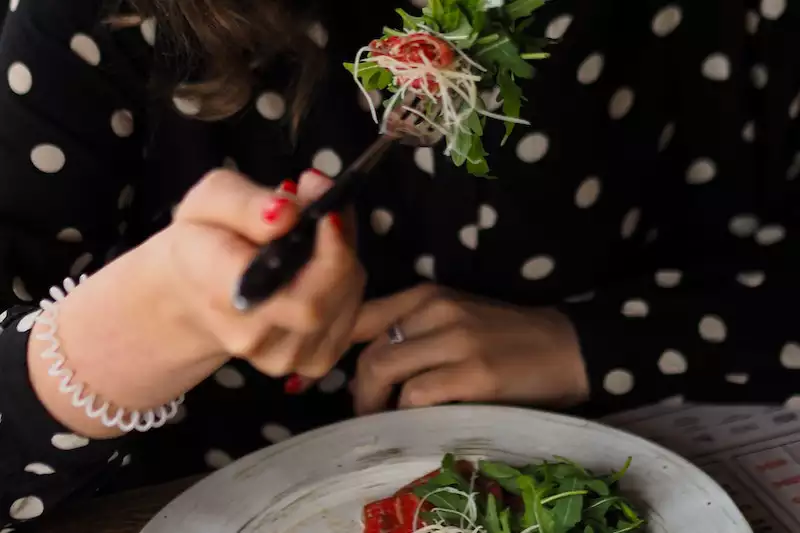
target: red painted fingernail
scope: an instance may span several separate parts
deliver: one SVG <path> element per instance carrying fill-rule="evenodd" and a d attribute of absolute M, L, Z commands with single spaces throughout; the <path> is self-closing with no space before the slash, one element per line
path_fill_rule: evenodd
<path fill-rule="evenodd" d="M 293 180 L 286 180 L 282 181 L 278 188 L 281 192 L 293 195 L 296 195 L 298 190 L 297 185 Z"/>
<path fill-rule="evenodd" d="M 331 222 L 336 228 L 340 233 L 343 232 L 343 222 L 341 217 L 339 213 L 333 212 L 328 215 Z"/>
<path fill-rule="evenodd" d="M 328 176 L 319 170 L 315 168 L 311 168 L 306 171 L 312 173 L 321 177 L 328 178 Z"/>
<path fill-rule="evenodd" d="M 299 394 L 304 391 L 305 386 L 305 382 L 303 378 L 297 374 L 293 374 L 285 381 L 284 385 L 284 389 L 285 393 L 291 395 L 295 395 Z"/>
<path fill-rule="evenodd" d="M 262 211 L 262 216 L 265 221 L 270 223 L 274 222 L 279 218 L 281 213 L 289 202 L 290 200 L 286 198 L 276 197 L 271 200 L 269 205 Z"/>

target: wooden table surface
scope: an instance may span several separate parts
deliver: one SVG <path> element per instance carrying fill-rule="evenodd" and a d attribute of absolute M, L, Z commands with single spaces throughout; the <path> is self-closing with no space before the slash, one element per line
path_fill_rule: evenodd
<path fill-rule="evenodd" d="M 178 495 L 200 480 L 204 476 L 196 476 L 157 486 L 144 488 L 90 500 L 56 514 L 43 522 L 37 533 L 138 533 L 157 512 Z"/>

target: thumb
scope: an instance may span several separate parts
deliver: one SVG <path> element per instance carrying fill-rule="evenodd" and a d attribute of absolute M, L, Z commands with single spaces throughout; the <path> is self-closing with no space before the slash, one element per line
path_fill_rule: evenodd
<path fill-rule="evenodd" d="M 431 284 L 424 284 L 382 299 L 373 300 L 362 305 L 360 312 L 353 330 L 351 339 L 353 343 L 361 343 L 373 340 L 384 334 L 390 327 L 423 306 L 437 294 L 438 288 Z"/>

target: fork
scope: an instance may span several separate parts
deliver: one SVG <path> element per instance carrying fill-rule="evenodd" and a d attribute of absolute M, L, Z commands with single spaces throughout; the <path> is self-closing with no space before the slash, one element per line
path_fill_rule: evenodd
<path fill-rule="evenodd" d="M 334 185 L 322 196 L 303 210 L 296 225 L 284 236 L 261 247 L 239 280 L 232 295 L 232 303 L 237 310 L 246 311 L 260 304 L 292 280 L 311 259 L 316 239 L 318 223 L 329 213 L 341 210 L 351 202 L 371 171 L 395 141 L 404 140 L 424 145 L 433 144 L 439 139 L 417 115 L 407 110 L 407 106 L 418 108 L 421 104 L 420 99 L 415 99 L 407 105 L 392 112 L 396 114 L 395 129 L 389 129 L 375 140 L 335 181 Z"/>

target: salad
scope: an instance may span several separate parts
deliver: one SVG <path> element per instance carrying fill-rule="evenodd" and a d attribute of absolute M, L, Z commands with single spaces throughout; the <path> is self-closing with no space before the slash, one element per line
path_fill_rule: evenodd
<path fill-rule="evenodd" d="M 623 533 L 642 529 L 646 523 L 633 504 L 619 493 L 619 482 L 630 465 L 630 457 L 620 471 L 600 476 L 563 457 L 555 457 L 555 461 L 515 467 L 501 462 L 479 461 L 477 465 L 465 460 L 457 460 L 451 453 L 444 457 L 440 468 L 414 481 L 390 497 L 367 504 L 363 511 L 364 533 Z"/>
<path fill-rule="evenodd" d="M 396 10 L 402 20 L 402 28 L 385 28 L 382 36 L 359 50 L 353 63 L 345 64 L 363 93 L 375 121 L 381 125 L 381 133 L 386 133 L 390 121 L 398 108 L 414 115 L 421 125 L 446 140 L 445 152 L 457 166 L 465 165 L 472 175 L 489 177 L 489 168 L 482 140 L 486 120 L 490 118 L 505 121 L 506 129 L 502 144 L 508 139 L 516 124 L 530 124 L 519 116 L 524 97 L 518 81 L 534 77 L 534 68 L 530 62 L 549 57 L 543 50 L 549 39 L 531 37 L 528 30 L 534 19 L 533 14 L 546 0 L 430 0 L 419 16 L 412 15 L 401 9 Z M 502 115 L 489 110 L 481 97 L 481 91 L 496 89 L 502 99 Z M 388 95 L 382 113 L 377 110 L 369 91 L 385 91 Z"/>

